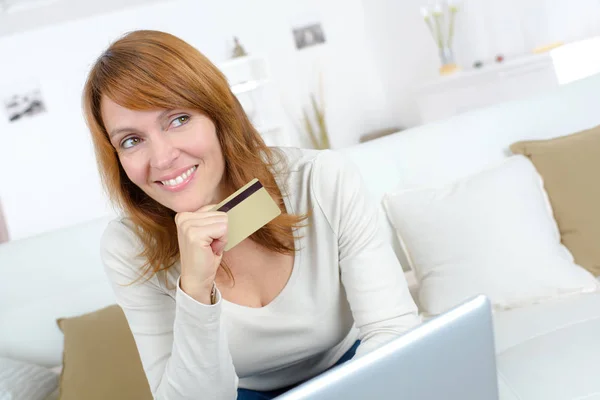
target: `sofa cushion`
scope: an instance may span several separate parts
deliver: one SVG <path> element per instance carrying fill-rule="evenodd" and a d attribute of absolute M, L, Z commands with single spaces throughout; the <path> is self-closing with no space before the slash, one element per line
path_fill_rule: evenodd
<path fill-rule="evenodd" d="M 30 363 L 2 357 L 0 357 L 0 399 L 11 400 L 48 400 L 58 386 L 58 375 L 54 372 L 44 367 Z"/>
<path fill-rule="evenodd" d="M 58 323 L 64 334 L 64 348 L 63 365 L 60 382 L 60 400 L 72 400 L 106 400 L 153 399 L 141 362 L 134 339 L 121 308 L 115 304 L 97 311 L 72 318 L 59 319 Z"/>
<path fill-rule="evenodd" d="M 529 160 L 522 156 L 512 156 L 495 166 L 449 185 L 436 188 L 422 188 L 391 193 L 384 197 L 384 203 L 419 283 L 419 303 L 425 315 L 437 315 L 475 295 L 482 293 L 489 297 L 495 309 L 504 309 L 524 306 L 555 297 L 598 290 L 598 283 L 591 274 L 573 262 L 572 254 L 560 243 L 560 236 L 540 177 Z"/>
<path fill-rule="evenodd" d="M 560 231 L 563 242 L 573 255 L 576 262 L 597 276 L 600 275 L 600 181 L 598 176 L 600 169 L 600 126 L 577 133 L 548 140 L 522 141 L 512 144 L 511 149 L 514 153 L 523 154 L 529 157 L 544 180 L 545 189 L 548 193 Z"/>
<path fill-rule="evenodd" d="M 101 218 L 88 222 L 24 239 L 14 240 L 0 245 L 0 272 L 2 276 L 0 280 L 0 355 L 33 363 L 50 368 L 61 364 L 63 349 L 63 336 L 56 324 L 56 318 L 76 316 L 116 303 L 114 293 L 106 277 L 100 257 L 100 239 L 111 218 Z"/>
<path fill-rule="evenodd" d="M 596 399 L 600 394 L 600 381 L 597 376 L 600 363 L 600 292 L 561 299 L 557 299 L 523 308 L 508 310 L 495 313 L 494 318 L 498 373 L 499 373 L 501 400 L 523 399 L 532 400 Z"/>

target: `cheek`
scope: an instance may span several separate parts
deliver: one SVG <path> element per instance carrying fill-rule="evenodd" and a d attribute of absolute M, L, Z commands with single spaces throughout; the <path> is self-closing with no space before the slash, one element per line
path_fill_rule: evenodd
<path fill-rule="evenodd" d="M 205 153 L 210 160 L 210 164 L 213 169 L 215 173 L 222 173 L 224 169 L 224 160 L 222 150 L 219 143 L 215 137 L 214 141 L 206 142 Z"/>
<path fill-rule="evenodd" d="M 188 142 L 189 146 L 188 147 L 191 153 L 200 158 L 210 158 L 213 163 L 217 157 L 218 159 L 221 155 L 220 145 L 216 137 L 212 137 L 208 134 L 203 135 L 196 135 Z"/>
<path fill-rule="evenodd" d="M 136 160 L 135 157 L 121 157 L 120 160 L 122 166 L 126 174 L 131 181 L 138 186 L 144 185 L 147 181 L 147 171 L 143 163 Z"/>

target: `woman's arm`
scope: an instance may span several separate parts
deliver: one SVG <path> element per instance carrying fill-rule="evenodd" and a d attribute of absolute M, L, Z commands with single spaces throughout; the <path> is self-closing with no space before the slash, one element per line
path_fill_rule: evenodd
<path fill-rule="evenodd" d="M 421 322 L 416 305 L 410 294 L 403 270 L 391 246 L 385 239 L 379 227 L 378 205 L 369 201 L 360 174 L 354 164 L 346 160 L 341 154 L 331 151 L 326 151 L 317 157 L 313 179 L 313 187 L 318 201 L 338 238 L 340 271 L 342 280 L 359 334 L 361 344 L 357 351 L 357 356 L 363 355 L 400 335 Z"/>
<path fill-rule="evenodd" d="M 154 398 L 162 400 L 196 399 L 200 398 L 232 400 L 237 397 L 238 379 L 232 361 L 225 332 L 221 323 L 221 306 L 219 293 L 217 304 L 210 306 L 197 302 L 177 287 L 175 301 L 161 288 L 156 275 L 150 279 L 142 278 L 135 283 L 129 284 L 139 277 L 139 268 L 144 262 L 136 256 L 141 248 L 132 230 L 122 222 L 111 222 L 103 236 L 101 253 L 106 272 L 114 290 L 118 304 L 122 307 L 135 340 Z"/>

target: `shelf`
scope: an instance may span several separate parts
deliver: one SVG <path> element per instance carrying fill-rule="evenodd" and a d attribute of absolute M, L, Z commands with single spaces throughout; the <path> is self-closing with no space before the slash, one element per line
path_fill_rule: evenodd
<path fill-rule="evenodd" d="M 269 146 L 289 145 L 290 139 L 280 121 L 285 120 L 285 114 L 276 90 L 270 79 L 267 58 L 253 55 L 235 58 L 222 62 L 218 66 L 227 79 L 232 92 L 237 98 L 255 128 Z"/>
<path fill-rule="evenodd" d="M 234 94 L 237 95 L 253 91 L 263 86 L 269 82 L 265 78 L 260 80 L 252 80 L 238 83 L 231 86 L 231 89 Z"/>
<path fill-rule="evenodd" d="M 219 63 L 219 68 L 229 69 L 233 69 L 237 68 L 241 66 L 257 63 L 263 63 L 262 57 L 246 55 L 248 56 L 235 57 Z"/>
<path fill-rule="evenodd" d="M 234 58 L 218 64 L 219 68 L 227 78 L 229 84 L 233 87 L 247 82 L 258 81 L 264 81 L 268 79 L 269 75 L 266 59 L 255 56 L 248 56 L 244 57 Z"/>
<path fill-rule="evenodd" d="M 544 53 L 527 55 L 479 69 L 462 71 L 427 82 L 415 91 L 417 102 L 421 117 L 421 123 L 426 123 L 446 118 L 469 111 L 496 104 L 526 98 L 571 82 L 600 73 L 600 36 L 561 45 Z"/>

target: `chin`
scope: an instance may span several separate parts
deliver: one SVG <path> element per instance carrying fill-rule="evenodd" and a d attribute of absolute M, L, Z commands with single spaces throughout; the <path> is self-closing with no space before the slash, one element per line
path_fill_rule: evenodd
<path fill-rule="evenodd" d="M 212 197 L 205 192 L 204 188 L 194 187 L 189 186 L 183 191 L 176 193 L 166 193 L 163 191 L 153 191 L 153 194 L 148 193 L 154 200 L 173 211 L 176 213 L 187 212 L 194 212 L 206 205 L 214 202 Z"/>
<path fill-rule="evenodd" d="M 169 204 L 165 204 L 165 206 L 177 213 L 186 212 L 194 212 L 198 210 L 207 204 L 211 204 L 208 202 L 200 201 L 199 199 L 194 201 L 190 201 L 172 202 Z"/>

